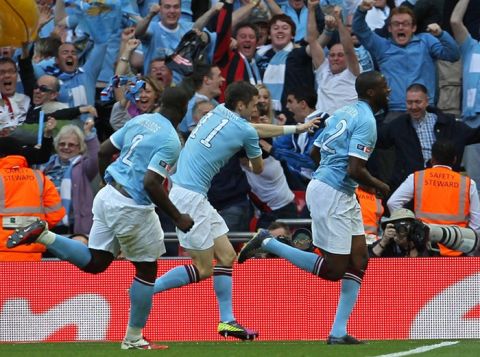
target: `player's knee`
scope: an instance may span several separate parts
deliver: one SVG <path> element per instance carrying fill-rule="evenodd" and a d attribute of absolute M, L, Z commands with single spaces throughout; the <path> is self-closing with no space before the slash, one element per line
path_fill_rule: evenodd
<path fill-rule="evenodd" d="M 357 269 L 362 270 L 366 270 L 368 264 L 369 258 L 368 254 L 364 254 L 366 255 L 362 255 L 361 260 L 359 264 L 361 266 L 356 267 Z"/>
<path fill-rule="evenodd" d="M 327 280 L 332 281 L 338 281 L 342 279 L 344 275 L 344 272 L 339 270 L 328 270 L 326 273 L 324 278 Z"/>
<path fill-rule="evenodd" d="M 368 264 L 369 258 L 368 253 L 363 253 L 361 254 L 357 254 L 356 256 L 352 257 L 351 263 L 351 267 L 358 270 L 366 270 Z"/>
<path fill-rule="evenodd" d="M 137 278 L 147 282 L 151 282 L 151 283 L 155 282 L 156 277 L 157 273 L 157 262 L 155 261 L 153 262 L 132 262 L 132 263 L 135 267 L 136 270 L 135 275 Z"/>
<path fill-rule="evenodd" d="M 324 279 L 331 281 L 336 281 L 341 280 L 347 268 L 348 264 L 348 259 L 339 259 L 335 257 L 329 256 L 327 255 L 323 264 L 322 263 L 322 268 L 320 276 Z"/>
<path fill-rule="evenodd" d="M 223 254 L 221 257 L 217 257 L 217 264 L 221 266 L 225 266 L 232 267 L 235 261 L 237 256 L 235 250 L 232 249 L 232 250 L 228 252 Z"/>
<path fill-rule="evenodd" d="M 205 267 L 196 266 L 197 270 L 198 268 L 199 276 L 199 281 L 204 280 L 212 276 L 213 274 L 213 266 L 203 266 Z"/>
<path fill-rule="evenodd" d="M 82 271 L 92 274 L 98 274 L 103 272 L 108 268 L 109 264 L 106 264 L 102 262 L 97 262 L 92 259 L 86 266 L 82 268 Z"/>
<path fill-rule="evenodd" d="M 92 274 L 98 274 L 104 272 L 109 266 L 114 259 L 113 254 L 109 252 L 98 250 L 90 249 L 92 257 L 89 263 L 85 267 L 81 268 L 83 271 Z"/>

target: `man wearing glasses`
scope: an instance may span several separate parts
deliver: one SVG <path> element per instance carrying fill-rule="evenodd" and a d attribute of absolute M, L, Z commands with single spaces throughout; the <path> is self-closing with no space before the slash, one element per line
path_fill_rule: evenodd
<path fill-rule="evenodd" d="M 55 128 L 56 123 L 48 120 L 51 116 L 55 119 L 69 121 L 78 119 L 78 123 L 82 126 L 79 118 L 81 114 L 86 113 L 96 118 L 97 114 L 95 107 L 88 105 L 80 106 L 69 108 L 68 104 L 57 101 L 60 86 L 59 81 L 56 77 L 49 75 L 43 75 L 38 79 L 33 87 L 30 104 L 24 120 L 20 126 L 13 128 L 12 135 L 22 142 L 22 144 L 33 145 L 37 144 L 37 135 L 38 125 L 40 121 L 40 112 L 44 113 L 45 128 L 51 131 Z"/>
<path fill-rule="evenodd" d="M 460 53 L 454 39 L 436 23 L 430 24 L 426 27 L 429 33 L 414 34 L 417 28 L 415 15 L 409 7 L 401 6 L 393 9 L 388 19 L 389 38 L 384 38 L 371 31 L 365 20 L 366 14 L 374 5 L 375 0 L 363 0 L 358 7 L 353 18 L 352 29 L 362 45 L 368 50 L 378 65 L 380 71 L 385 77 L 391 90 L 387 111 L 383 118 L 383 123 L 388 123 L 406 112 L 406 99 L 407 88 L 414 82 L 425 86 L 429 95 L 429 104 L 433 106 L 436 95 L 436 60 L 443 60 L 455 63 L 460 57 Z M 391 176 L 393 171 L 394 153 L 391 149 L 377 149 L 370 163 L 377 177 L 385 181 Z"/>
<path fill-rule="evenodd" d="M 415 34 L 417 26 L 415 16 L 412 10 L 406 7 L 397 7 L 391 11 L 388 21 L 388 30 L 391 38 L 383 38 L 371 31 L 365 20 L 366 14 L 374 5 L 375 0 L 363 0 L 354 14 L 352 29 L 362 45 L 370 52 L 378 64 L 380 70 L 385 76 L 392 91 L 389 98 L 389 113 L 386 118 L 386 122 L 406 111 L 406 99 L 405 95 L 407 87 L 413 83 L 420 83 L 426 86 L 431 99 L 430 105 L 436 96 L 435 82 L 436 74 L 435 61 L 439 59 L 452 62 L 458 61 L 460 56 L 455 40 L 437 24 L 428 24 L 427 29 L 428 33 Z"/>
<path fill-rule="evenodd" d="M 10 123 L 9 125 L 13 127 L 25 121 L 25 116 L 30 104 L 30 98 L 27 96 L 16 91 L 17 81 L 17 70 L 15 61 L 8 57 L 0 57 L 0 97 L 1 95 L 0 104 L 0 112 L 9 114 L 10 119 Z"/>
<path fill-rule="evenodd" d="M 97 113 L 94 107 L 90 105 L 78 106 L 69 108 L 68 104 L 57 101 L 60 85 L 59 81 L 56 77 L 49 75 L 43 75 L 37 80 L 33 89 L 32 104 L 27 114 L 26 123 L 30 124 L 39 122 L 40 111 L 42 111 L 47 115 L 56 119 L 68 119 L 66 120 L 77 119 L 82 113 L 89 113 L 91 116 L 96 117 Z"/>

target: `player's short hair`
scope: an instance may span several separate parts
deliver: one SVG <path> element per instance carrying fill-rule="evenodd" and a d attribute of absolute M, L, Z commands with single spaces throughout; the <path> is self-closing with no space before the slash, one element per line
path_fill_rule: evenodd
<path fill-rule="evenodd" d="M 377 88 L 379 83 L 383 76 L 380 72 L 376 71 L 368 71 L 366 72 L 362 72 L 357 78 L 355 82 L 355 88 L 359 98 L 368 98 L 368 93 L 367 95 L 368 90 Z"/>
<path fill-rule="evenodd" d="M 225 92 L 225 107 L 234 111 L 239 101 L 246 105 L 252 101 L 254 96 L 258 96 L 258 92 L 257 88 L 248 82 L 244 81 L 237 81 L 228 85 Z"/>
<path fill-rule="evenodd" d="M 310 109 L 315 109 L 318 97 L 316 92 L 313 88 L 305 86 L 296 86 L 287 91 L 287 96 L 291 95 L 298 101 L 296 102 L 304 101 L 306 102 Z"/>
<path fill-rule="evenodd" d="M 161 106 L 160 113 L 169 119 L 175 121 L 179 121 L 185 116 L 187 109 L 188 102 L 190 98 L 185 90 L 180 86 L 175 87 L 169 87 L 165 88 L 161 100 Z"/>

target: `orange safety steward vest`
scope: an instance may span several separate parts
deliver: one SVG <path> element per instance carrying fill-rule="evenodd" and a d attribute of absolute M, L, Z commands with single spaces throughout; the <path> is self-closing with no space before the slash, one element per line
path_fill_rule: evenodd
<path fill-rule="evenodd" d="M 41 244 L 35 244 L 19 246 L 12 249 L 6 247 L 8 236 L 14 232 L 15 228 L 26 225 L 37 218 L 47 221 L 50 227 L 56 225 L 64 215 L 65 211 L 61 203 L 61 199 L 53 183 L 39 171 L 28 167 L 26 159 L 22 156 L 11 155 L 0 159 L 0 261 L 37 261 L 41 259 L 41 253 L 45 251 L 45 246 Z"/>
<path fill-rule="evenodd" d="M 362 217 L 365 231 L 366 234 L 370 234 L 378 236 L 379 230 L 379 222 L 384 212 L 384 207 L 383 207 L 381 199 L 377 198 L 375 194 L 365 191 L 358 186 L 355 192 L 361 208 Z"/>
<path fill-rule="evenodd" d="M 457 225 L 461 227 L 467 227 L 469 218 L 470 206 L 470 188 L 471 182 L 470 178 L 461 175 L 446 167 L 440 166 L 435 167 L 420 171 L 414 173 L 414 209 L 416 217 L 425 223 L 429 223 L 443 225 Z M 449 249 L 439 243 L 440 255 L 445 256 L 461 256 L 462 252 Z"/>

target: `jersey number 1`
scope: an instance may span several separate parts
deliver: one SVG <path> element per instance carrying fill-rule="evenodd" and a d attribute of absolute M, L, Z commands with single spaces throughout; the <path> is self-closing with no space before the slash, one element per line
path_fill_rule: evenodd
<path fill-rule="evenodd" d="M 211 141 L 218 133 L 229 121 L 228 119 L 222 119 L 222 120 L 205 138 L 200 140 L 200 143 L 204 145 L 205 147 L 210 148 L 211 148 Z M 200 127 L 204 124 L 206 120 L 202 120 L 207 118 L 204 117 L 197 125 L 190 135 L 191 138 L 194 139 L 196 138 L 196 135 Z"/>

